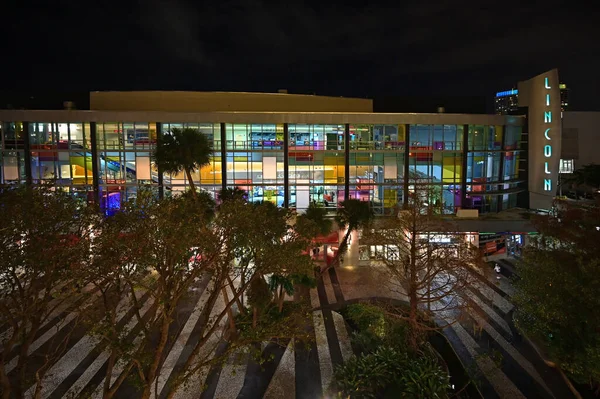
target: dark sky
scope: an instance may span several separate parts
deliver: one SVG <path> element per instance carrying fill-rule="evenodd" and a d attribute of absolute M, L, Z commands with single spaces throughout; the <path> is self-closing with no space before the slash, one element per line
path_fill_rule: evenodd
<path fill-rule="evenodd" d="M 147 0 L 134 3 L 116 2 L 56 1 L 43 6 L 15 0 L 1 11 L 3 70 L 2 89 L 53 90 L 115 90 L 148 89 L 271 91 L 286 87 L 291 92 L 365 97 L 392 96 L 466 95 L 492 97 L 496 91 L 511 89 L 517 82 L 557 66 L 562 80 L 571 88 L 571 104 L 582 110 L 600 110 L 600 79 L 600 46 L 595 38 L 599 22 L 597 9 L 585 9 L 578 1 L 501 1 L 497 2 L 445 0 L 395 1 L 388 4 L 370 1 L 318 2 L 287 0 L 272 2 L 256 0 L 213 1 Z"/>

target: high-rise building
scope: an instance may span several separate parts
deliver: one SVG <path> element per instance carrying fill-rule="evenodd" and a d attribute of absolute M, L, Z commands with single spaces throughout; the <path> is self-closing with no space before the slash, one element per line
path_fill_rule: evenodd
<path fill-rule="evenodd" d="M 496 114 L 503 115 L 513 114 L 518 112 L 518 89 L 513 88 L 513 89 L 496 93 L 494 105 Z M 569 90 L 565 83 L 560 83 L 559 86 L 560 91 L 561 109 L 563 112 L 567 110 L 569 105 Z"/>
<path fill-rule="evenodd" d="M 562 83 L 559 84 L 560 91 L 561 107 L 561 111 L 567 111 L 569 106 L 569 90 L 571 90 L 567 88 L 566 84 Z"/>
<path fill-rule="evenodd" d="M 518 110 L 518 89 L 512 89 L 510 90 L 504 91 L 496 93 L 495 102 L 495 113 L 501 115 L 505 115 L 510 114 Z"/>

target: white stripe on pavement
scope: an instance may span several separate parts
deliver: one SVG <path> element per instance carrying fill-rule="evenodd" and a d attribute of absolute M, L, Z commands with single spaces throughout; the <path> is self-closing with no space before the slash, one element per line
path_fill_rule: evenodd
<path fill-rule="evenodd" d="M 171 374 L 193 330 L 196 325 L 213 288 L 213 283 L 211 280 L 208 285 L 201 295 L 194 309 L 173 345 L 160 370 L 160 374 L 158 376 L 158 382 L 153 382 L 153 389 L 151 394 L 151 398 L 154 398 L 156 392 L 161 393 Z M 157 387 L 155 392 L 155 387 Z"/>
<path fill-rule="evenodd" d="M 328 303 L 330 304 L 334 304 L 337 302 L 336 299 L 329 273 L 324 273 L 322 276 L 324 286 Z"/>
<path fill-rule="evenodd" d="M 282 398 L 291 399 L 295 399 L 295 367 L 294 344 L 293 338 L 288 345 L 283 355 L 271 380 L 263 398 L 264 399 L 278 399 Z M 214 399 L 218 399 L 216 395 Z"/>
<path fill-rule="evenodd" d="M 59 332 L 79 315 L 80 312 L 70 312 L 64 319 L 60 320 L 32 343 L 28 351 L 28 356 L 38 349 Z M 17 365 L 19 356 L 16 356 L 5 366 L 6 373 L 10 373 Z M 101 294 L 98 290 L 94 295 L 94 296 L 87 299 L 84 303 L 82 309 L 83 310 L 93 304 L 96 297 Z"/>
<path fill-rule="evenodd" d="M 513 335 L 511 330 L 506 321 L 491 308 L 486 304 L 476 295 L 470 291 L 466 289 L 467 296 L 477 304 L 485 313 L 487 315 L 492 319 L 504 330 L 512 337 Z M 471 314 L 475 315 L 475 312 L 471 312 Z"/>
<path fill-rule="evenodd" d="M 210 369 L 210 364 L 197 371 L 188 381 L 187 385 L 181 385 L 173 397 L 176 399 L 188 399 L 194 397 L 200 397 L 199 393 L 204 389 L 204 385 Z M 221 335 L 222 327 L 226 324 L 227 317 L 225 316 L 221 321 L 215 331 L 210 337 L 200 350 L 195 362 L 199 361 L 202 362 L 212 356 L 218 345 L 221 339 Z M 219 294 L 209 317 L 209 320 L 214 320 L 223 310 L 225 306 L 222 294 Z"/>
<path fill-rule="evenodd" d="M 51 383 L 44 383 L 42 396 L 46 398 L 73 372 L 79 362 L 83 359 L 100 343 L 100 339 L 94 336 L 86 335 L 61 358 L 47 373 L 52 376 Z M 105 362 L 100 363 L 97 358 L 82 374 L 74 384 L 69 388 L 68 393 L 71 392 L 79 393 L 89 382 Z M 117 323 L 119 323 L 131 309 L 132 302 L 129 295 L 121 300 L 117 308 Z M 150 299 L 145 302 L 139 313 L 144 315 L 151 305 L 152 300 Z M 130 329 L 137 324 L 137 318 L 133 314 L 131 319 L 125 327 L 125 329 Z M 136 294 L 139 300 L 144 295 L 144 290 L 139 290 Z M 102 353 L 99 357 L 103 357 Z"/>
<path fill-rule="evenodd" d="M 478 352 L 479 346 L 476 342 L 460 324 L 456 323 L 451 326 L 466 348 L 470 355 L 474 360 L 484 375 L 501 398 L 506 398 L 525 399 L 525 397 L 506 375 L 501 371 L 489 357 L 485 356 L 480 356 Z"/>
<path fill-rule="evenodd" d="M 313 311 L 313 320 L 319 364 L 321 373 L 321 383 L 324 395 L 326 393 L 333 376 L 333 369 L 326 332 L 322 310 L 317 311 Z"/>
<path fill-rule="evenodd" d="M 351 342 L 347 331 L 344 319 L 342 315 L 332 310 L 332 315 L 335 328 L 343 360 L 345 363 L 353 355 L 353 351 L 351 346 Z"/>
<path fill-rule="evenodd" d="M 312 308 L 315 309 L 320 307 L 320 301 L 318 296 L 318 292 L 316 288 L 310 288 L 310 300 Z"/>
<path fill-rule="evenodd" d="M 247 357 L 243 355 L 243 361 L 241 364 L 235 362 L 240 355 L 237 353 L 232 353 L 226 364 L 223 365 L 214 395 L 214 399 L 232 399 L 237 398 L 244 384 L 245 377 L 247 366 Z"/>

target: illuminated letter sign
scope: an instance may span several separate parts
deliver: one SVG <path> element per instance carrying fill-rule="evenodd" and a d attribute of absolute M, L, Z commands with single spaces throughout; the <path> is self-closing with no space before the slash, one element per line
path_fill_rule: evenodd
<path fill-rule="evenodd" d="M 549 159 L 552 155 L 552 148 L 551 144 L 546 144 L 544 147 L 544 157 Z M 544 123 L 548 124 L 552 123 L 552 111 L 548 110 L 549 111 L 544 111 Z M 544 191 L 552 191 L 552 179 L 544 179 Z M 544 133 L 544 136 L 547 141 L 551 141 L 550 134 L 551 128 L 547 128 Z M 549 91 L 551 88 L 549 84 L 549 78 L 545 76 L 544 83 L 544 88 Z M 550 93 L 546 93 L 545 98 L 545 104 L 548 108 L 550 105 Z M 549 168 L 549 163 L 545 162 L 544 166 L 545 166 L 544 170 L 545 174 L 551 174 L 551 170 Z"/>

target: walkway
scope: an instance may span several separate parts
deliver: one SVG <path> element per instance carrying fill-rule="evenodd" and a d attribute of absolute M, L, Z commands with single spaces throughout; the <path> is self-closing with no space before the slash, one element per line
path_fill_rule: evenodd
<path fill-rule="evenodd" d="M 341 364 L 353 354 L 347 325 L 337 311 L 348 303 L 363 299 L 388 298 L 406 301 L 401 288 L 392 284 L 381 268 L 373 267 L 350 266 L 328 270 L 319 280 L 317 287 L 310 292 L 310 300 L 313 308 L 312 321 L 305 327 L 314 339 L 315 345 L 305 346 L 301 342 L 275 341 L 257 344 L 264 361 L 260 364 L 239 353 L 231 355 L 225 363 L 199 372 L 185 391 L 177 393 L 176 398 L 197 397 L 203 387 L 202 398 L 318 398 L 323 396 L 330 384 L 335 366 Z M 468 316 L 458 324 L 446 329 L 444 333 L 465 366 L 479 382 L 479 390 L 485 398 L 567 398 L 573 397 L 558 373 L 543 362 L 536 353 L 519 335 L 512 322 L 513 305 L 509 301 L 514 292 L 509 280 L 505 277 L 498 281 L 479 275 L 479 282 L 468 296 L 473 309 Z M 60 360 L 51 368 L 45 382 L 42 398 L 88 397 L 99 398 L 108 356 L 96 339 L 86 334 L 85 330 L 78 327 L 69 341 L 67 349 Z M 196 282 L 190 298 L 178 311 L 162 373 L 156 383 L 159 398 L 165 398 L 169 390 L 169 379 L 185 362 L 205 325 L 200 313 L 206 302 L 210 288 L 207 279 Z M 33 346 L 35 354 L 42 354 L 49 343 L 64 334 L 71 319 L 68 314 L 60 314 L 48 323 Z M 120 306 L 119 321 L 130 333 L 129 338 L 135 346 L 138 328 L 129 300 L 124 300 Z M 206 354 L 225 351 L 226 347 L 219 335 L 215 335 L 207 347 Z M 117 394 L 117 398 L 135 398 L 137 391 L 133 385 L 125 383 Z M 142 313 L 149 312 L 154 305 L 146 293 L 140 292 L 138 300 L 142 303 Z M 220 312 L 224 303 L 219 299 L 212 313 Z M 121 373 L 122 366 L 117 365 L 113 380 Z M 513 268 L 505 267 L 506 274 L 513 272 Z"/>

